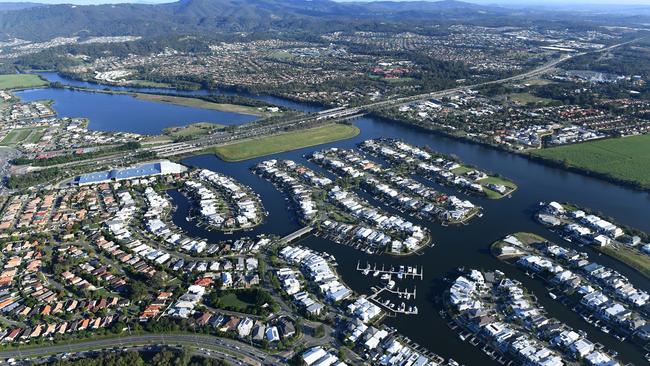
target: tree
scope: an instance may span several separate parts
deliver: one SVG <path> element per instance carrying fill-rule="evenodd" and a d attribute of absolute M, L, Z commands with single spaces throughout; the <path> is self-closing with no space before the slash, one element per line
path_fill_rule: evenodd
<path fill-rule="evenodd" d="M 322 338 L 325 334 L 325 329 L 323 324 L 320 324 L 315 330 L 315 337 Z"/>
<path fill-rule="evenodd" d="M 143 282 L 139 281 L 132 281 L 134 282 L 130 285 L 128 297 L 133 302 L 137 302 L 143 299 L 147 296 L 148 292 L 148 288 L 147 287 Z"/>

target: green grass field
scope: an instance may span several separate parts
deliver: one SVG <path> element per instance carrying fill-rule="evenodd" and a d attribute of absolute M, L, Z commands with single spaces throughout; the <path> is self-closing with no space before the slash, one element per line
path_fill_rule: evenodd
<path fill-rule="evenodd" d="M 519 187 L 513 182 L 506 179 L 500 178 L 496 176 L 488 176 L 487 178 L 479 180 L 477 183 L 480 183 L 483 187 L 487 198 L 492 199 L 499 199 L 504 197 L 508 195 Z M 488 189 L 487 186 L 490 183 L 499 185 L 503 185 L 510 188 L 504 195 L 492 190 Z M 465 165 L 461 165 L 460 167 L 450 170 L 455 174 L 459 175 L 463 175 L 471 171 L 477 169 Z"/>
<path fill-rule="evenodd" d="M 349 138 L 356 136 L 360 131 L 357 127 L 349 125 L 337 124 L 326 125 L 299 131 L 292 132 L 250 140 L 228 145 L 217 147 L 213 149 L 214 153 L 222 159 L 226 161 L 239 161 L 281 152 L 294 150 Z"/>
<path fill-rule="evenodd" d="M 614 248 L 610 246 L 594 247 L 597 250 L 622 262 L 638 271 L 646 277 L 650 278 L 650 256 L 647 255 L 635 249 L 620 245 Z"/>
<path fill-rule="evenodd" d="M 156 82 L 138 79 L 128 81 L 131 85 L 135 85 L 140 87 L 159 88 L 172 88 L 171 84 L 166 83 Z"/>
<path fill-rule="evenodd" d="M 479 181 L 484 188 L 487 198 L 492 199 L 498 199 L 502 198 L 511 193 L 519 187 L 513 182 L 499 177 L 491 176 L 487 178 Z M 505 195 L 487 188 L 488 183 L 489 184 L 502 185 L 510 189 L 505 194 Z"/>
<path fill-rule="evenodd" d="M 245 312 L 249 306 L 253 306 L 254 304 L 246 302 L 242 300 L 234 293 L 228 293 L 221 297 L 220 296 L 220 301 L 223 306 L 230 308 L 235 309 L 235 311 Z"/>
<path fill-rule="evenodd" d="M 217 110 L 225 112 L 229 112 L 247 114 L 257 116 L 267 116 L 271 114 L 260 110 L 256 107 L 224 103 L 215 103 L 196 98 L 161 95 L 155 94 L 139 93 L 135 93 L 134 96 L 139 99 L 151 101 L 178 105 L 192 107 Z"/>
<path fill-rule="evenodd" d="M 533 155 L 561 163 L 569 167 L 573 167 L 602 174 L 620 180 L 629 182 L 644 188 L 650 188 L 650 135 L 635 136 L 594 141 L 533 151 Z"/>
<path fill-rule="evenodd" d="M 48 84 L 47 82 L 37 75 L 31 74 L 5 74 L 0 76 L 0 89 L 8 89 L 29 88 L 43 86 Z"/>
<path fill-rule="evenodd" d="M 515 236 L 523 245 L 529 245 L 533 243 L 543 242 L 546 240 L 540 236 L 533 233 L 523 232 L 518 232 L 511 235 Z M 492 254 L 498 257 L 498 253 L 500 248 L 507 245 L 511 245 L 501 239 L 491 244 L 490 249 Z"/>
<path fill-rule="evenodd" d="M 226 126 L 219 124 L 215 124 L 207 122 L 198 122 L 186 126 L 178 127 L 172 127 L 164 129 L 163 133 L 171 137 L 175 138 L 196 137 L 208 134 L 208 133 L 214 129 L 220 129 Z"/>
<path fill-rule="evenodd" d="M 476 169 L 473 168 L 468 166 L 466 166 L 461 164 L 461 166 L 457 168 L 450 170 L 453 173 L 457 175 L 463 175 L 468 172 Z"/>
<path fill-rule="evenodd" d="M 513 93 L 508 95 L 508 99 L 515 102 L 519 103 L 523 105 L 538 103 L 548 103 L 553 101 L 550 99 L 542 98 L 538 97 L 526 92 L 520 93 Z"/>
<path fill-rule="evenodd" d="M 0 145 L 6 146 L 10 146 L 17 145 L 23 143 L 37 143 L 43 135 L 45 131 L 46 127 L 35 127 L 31 128 L 25 128 L 15 129 L 11 131 L 0 141 Z"/>

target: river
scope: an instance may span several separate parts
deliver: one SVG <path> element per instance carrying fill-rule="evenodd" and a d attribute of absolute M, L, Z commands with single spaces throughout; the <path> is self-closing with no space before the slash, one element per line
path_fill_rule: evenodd
<path fill-rule="evenodd" d="M 485 270 L 498 269 L 519 280 L 536 295 L 549 314 L 577 329 L 586 330 L 591 339 L 619 352 L 621 360 L 639 365 L 647 364 L 642 352 L 628 343 L 620 342 L 590 326 L 560 303 L 549 298 L 542 282 L 527 277 L 518 269 L 493 258 L 489 252 L 489 244 L 516 231 L 535 232 L 563 246 L 572 246 L 531 219 L 538 202 L 550 200 L 572 202 L 616 218 L 620 222 L 648 232 L 650 228 L 650 195 L 585 176 L 542 165 L 515 154 L 500 151 L 487 147 L 449 138 L 378 119 L 362 118 L 354 122 L 361 130 L 361 134 L 352 139 L 236 163 L 227 163 L 212 155 L 193 156 L 182 161 L 186 165 L 209 169 L 230 175 L 249 186 L 260 195 L 269 216 L 266 223 L 254 232 L 265 232 L 283 235 L 299 229 L 299 225 L 290 211 L 284 195 L 267 182 L 251 173 L 249 168 L 258 162 L 270 158 L 295 160 L 318 171 L 323 170 L 303 159 L 304 154 L 321 148 L 336 147 L 351 148 L 363 140 L 380 137 L 393 137 L 418 145 L 427 145 L 438 151 L 456 155 L 465 162 L 498 173 L 515 181 L 520 188 L 509 198 L 496 201 L 467 196 L 471 201 L 484 207 L 484 217 L 473 219 L 468 226 L 442 227 L 436 224 L 423 223 L 431 230 L 435 247 L 427 249 L 419 256 L 396 258 L 387 255 L 373 256 L 315 237 L 307 237 L 298 243 L 333 254 L 339 263 L 338 270 L 347 284 L 358 293 L 369 293 L 375 279 L 366 277 L 356 270 L 357 261 L 393 265 L 424 265 L 424 280 L 399 282 L 399 286 L 417 286 L 418 297 L 414 303 L 419 309 L 419 315 L 389 318 L 385 321 L 413 340 L 444 357 L 451 357 L 468 365 L 485 365 L 496 364 L 476 348 L 461 340 L 445 324 L 438 312 L 440 308 L 439 298 L 448 285 L 442 280 L 460 266 Z M 223 239 L 224 235 L 204 231 L 185 221 L 187 203 L 181 194 L 171 194 L 179 209 L 172 219 L 192 235 L 204 237 L 213 241 Z M 636 272 L 616 261 L 583 247 L 593 260 L 613 268 L 625 275 L 638 287 L 650 292 L 650 282 Z M 94 105 L 79 105 L 78 113 L 91 112 Z M 235 239 L 242 233 L 225 236 L 225 239 Z"/>

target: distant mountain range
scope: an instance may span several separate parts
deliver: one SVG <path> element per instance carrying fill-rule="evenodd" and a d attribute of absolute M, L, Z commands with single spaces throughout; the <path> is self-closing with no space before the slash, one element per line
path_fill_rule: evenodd
<path fill-rule="evenodd" d="M 37 6 L 43 6 L 44 4 L 35 3 L 27 2 L 0 2 L 0 11 L 19 10 L 20 10 Z"/>
<path fill-rule="evenodd" d="M 529 21 L 532 15 L 521 9 L 516 10 L 449 0 L 435 2 L 421 1 L 336 2 L 328 0 L 183 0 L 165 4 L 123 4 L 90 6 L 70 5 L 46 5 L 30 3 L 0 3 L 0 38 L 17 37 L 32 40 L 46 40 L 57 36 L 86 35 L 125 35 L 162 36 L 172 34 L 205 34 L 243 32 L 275 32 L 279 33 L 296 32 L 314 33 L 338 30 L 361 29 L 372 29 L 408 23 L 411 29 L 420 25 L 430 26 L 439 22 L 477 22 L 509 24 Z"/>
<path fill-rule="evenodd" d="M 19 7 L 16 3 L 13 9 L 0 12 L 0 35 L 32 39 L 45 39 L 76 34 L 109 35 L 163 35 L 168 33 L 251 32 L 285 31 L 290 30 L 337 29 L 351 23 L 370 23 L 380 21 L 393 21 L 411 18 L 447 19 L 457 17 L 473 17 L 492 12 L 499 13 L 504 11 L 496 7 L 489 7 L 454 1 L 426 2 L 395 2 L 343 3 L 326 0 L 182 0 L 174 3 L 160 4 L 123 4 L 90 6 L 68 5 L 43 5 Z"/>

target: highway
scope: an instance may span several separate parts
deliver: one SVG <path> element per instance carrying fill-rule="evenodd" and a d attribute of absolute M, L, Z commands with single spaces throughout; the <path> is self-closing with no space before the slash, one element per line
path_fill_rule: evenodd
<path fill-rule="evenodd" d="M 349 118 L 365 114 L 370 111 L 433 98 L 438 98 L 475 88 L 491 85 L 523 80 L 541 75 L 551 70 L 560 64 L 572 58 L 592 53 L 601 53 L 643 39 L 639 38 L 593 51 L 576 53 L 572 55 L 565 54 L 532 70 L 506 78 L 416 95 L 384 100 L 363 105 L 343 108 L 339 107 L 313 114 L 303 115 L 281 122 L 266 124 L 253 122 L 242 126 L 233 132 L 220 132 L 201 138 L 187 142 L 169 143 L 151 147 L 144 147 L 135 151 L 118 153 L 97 158 L 54 165 L 49 167 L 63 168 L 90 164 L 103 165 L 118 164 L 129 158 L 141 153 L 155 153 L 157 157 L 162 158 L 193 153 L 207 148 L 281 133 L 289 129 L 294 130 L 305 128 L 325 122 Z M 30 170 L 38 170 L 43 168 L 31 167 Z"/>
<path fill-rule="evenodd" d="M 230 339 L 200 334 L 148 334 L 146 335 L 136 335 L 78 342 L 74 343 L 51 345 L 8 351 L 0 351 L 0 364 L 11 358 L 19 360 L 38 358 L 45 356 L 115 348 L 121 349 L 146 345 L 189 346 L 197 348 L 204 353 L 215 354 L 235 365 L 240 363 L 254 366 L 269 365 L 284 365 L 283 359 L 268 354 L 255 347 Z"/>

